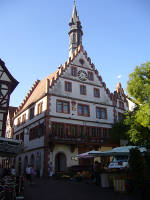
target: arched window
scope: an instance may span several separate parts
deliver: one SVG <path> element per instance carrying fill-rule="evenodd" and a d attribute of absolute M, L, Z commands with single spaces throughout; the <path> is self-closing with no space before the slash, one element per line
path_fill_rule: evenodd
<path fill-rule="evenodd" d="M 73 33 L 73 43 L 76 43 L 76 35 L 77 34 Z"/>
<path fill-rule="evenodd" d="M 78 33 L 77 39 L 77 43 L 80 44 L 80 34 Z"/>

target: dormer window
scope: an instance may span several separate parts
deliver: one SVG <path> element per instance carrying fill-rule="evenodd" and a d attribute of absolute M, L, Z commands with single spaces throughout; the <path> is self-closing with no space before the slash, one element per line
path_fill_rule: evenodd
<path fill-rule="evenodd" d="M 33 119 L 34 115 L 34 107 L 30 108 L 29 114 L 29 118 L 32 119 Z"/>
<path fill-rule="evenodd" d="M 40 102 L 37 106 L 37 114 L 41 114 L 42 112 L 43 102 Z"/>
<path fill-rule="evenodd" d="M 17 126 L 20 126 L 21 122 L 21 118 L 20 116 L 17 120 Z"/>
<path fill-rule="evenodd" d="M 22 117 L 22 123 L 25 123 L 26 119 L 26 114 L 23 114 Z"/>

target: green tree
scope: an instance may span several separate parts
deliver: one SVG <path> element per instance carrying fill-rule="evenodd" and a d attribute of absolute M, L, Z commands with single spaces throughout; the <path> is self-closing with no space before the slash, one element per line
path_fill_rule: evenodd
<path fill-rule="evenodd" d="M 134 72 L 129 75 L 129 80 L 127 86 L 127 90 L 130 96 L 132 97 L 136 100 L 138 104 L 141 104 L 150 103 L 150 62 L 148 62 L 146 63 L 136 67 L 134 71 Z"/>
<path fill-rule="evenodd" d="M 119 144 L 120 143 L 120 139 L 127 139 L 128 141 L 129 137 L 128 134 L 126 134 L 129 129 L 129 126 L 123 122 L 125 121 L 123 120 L 118 122 L 117 122 L 114 124 L 113 124 L 110 134 L 110 139 L 111 143 L 115 144 Z"/>
<path fill-rule="evenodd" d="M 126 125 L 128 125 L 129 129 L 127 132 L 129 135 L 130 141 L 134 143 L 135 144 L 141 144 L 141 145 L 150 143 L 150 61 L 146 63 L 141 65 L 142 66 L 137 66 L 134 71 L 134 72 L 129 75 L 129 80 L 127 86 L 127 90 L 129 94 L 137 104 L 136 108 L 132 112 L 128 112 L 125 118 L 124 123 Z"/>
<path fill-rule="evenodd" d="M 142 126 L 141 124 L 137 122 L 136 117 L 136 115 L 135 115 L 138 109 L 139 108 L 135 108 L 135 110 L 131 112 L 132 111 L 127 112 L 125 115 L 125 117 L 123 123 L 126 128 L 126 133 L 128 136 L 129 140 L 131 144 L 140 145 L 147 145 L 149 144 L 150 136 L 150 130 L 146 127 Z"/>
<path fill-rule="evenodd" d="M 144 182 L 144 175 L 146 164 L 145 160 L 142 154 L 138 148 L 132 148 L 134 149 L 130 149 L 129 166 L 130 174 L 132 178 L 134 190 L 141 189 Z"/>

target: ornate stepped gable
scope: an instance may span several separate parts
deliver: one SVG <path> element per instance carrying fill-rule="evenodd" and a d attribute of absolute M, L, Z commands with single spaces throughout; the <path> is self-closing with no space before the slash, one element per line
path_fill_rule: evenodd
<path fill-rule="evenodd" d="M 96 67 L 95 66 L 91 61 L 90 57 L 88 57 L 87 52 L 84 50 L 82 45 L 79 45 L 72 55 L 64 64 L 65 65 L 60 65 L 56 71 L 47 77 L 42 80 L 43 81 L 38 80 L 34 83 L 31 89 L 23 101 L 21 105 L 17 109 L 15 114 L 16 116 L 24 110 L 29 106 L 45 95 L 47 92 L 46 87 L 47 89 L 47 80 L 48 82 L 48 87 L 52 88 L 59 78 L 66 71 L 69 66 L 81 51 L 85 57 L 93 70 L 104 89 L 105 89 L 106 93 L 110 99 L 110 100 L 114 100 L 117 98 L 118 98 L 117 92 L 111 93 L 109 89 L 106 86 L 105 82 L 103 82 L 102 78 L 99 74 L 98 70 L 94 68 Z"/>
<path fill-rule="evenodd" d="M 53 77 L 50 81 L 50 87 L 52 87 L 56 82 L 61 74 L 63 74 L 64 71 L 65 73 L 65 71 L 74 60 L 79 54 L 81 51 L 87 60 L 89 64 L 95 73 L 98 79 L 108 95 L 111 101 L 113 96 L 113 95 L 110 91 L 106 86 L 105 82 L 103 82 L 102 78 L 99 74 L 98 70 L 94 68 L 96 67 L 95 66 L 91 61 L 90 57 L 88 57 L 87 53 L 84 49 L 82 45 L 79 45 L 77 49 L 73 52 L 72 56 L 70 57 L 69 58 L 65 63 L 64 65 L 59 67 L 59 69 L 56 74 L 55 78 Z"/>
<path fill-rule="evenodd" d="M 21 104 L 16 110 L 15 115 L 19 113 L 22 109 L 30 97 L 37 86 L 39 84 L 40 80 L 36 80 L 32 87 L 29 91 L 25 98 Z"/>
<path fill-rule="evenodd" d="M 85 58 L 91 67 L 91 68 L 97 77 L 100 82 L 101 85 L 104 89 L 109 98 L 113 103 L 114 107 L 115 106 L 120 96 L 120 94 L 124 97 L 124 101 L 127 102 L 126 97 L 122 89 L 121 94 L 119 90 L 112 93 L 110 91 L 106 86 L 105 82 L 103 81 L 101 76 L 100 76 L 98 71 L 95 67 L 95 66 L 91 61 L 90 57 L 88 57 L 87 53 L 84 49 L 82 45 L 82 35 L 83 35 L 81 23 L 78 16 L 75 3 L 74 2 L 73 14 L 72 12 L 71 20 L 69 24 L 70 28 L 69 34 L 70 38 L 69 57 L 67 61 L 65 62 L 63 66 L 61 64 L 55 72 L 44 79 L 40 81 L 36 81 L 31 90 L 27 95 L 21 105 L 17 110 L 16 115 L 20 113 L 32 104 L 39 100 L 41 98 L 49 92 L 48 88 L 52 88 L 57 82 L 57 81 L 63 74 L 73 62 L 78 55 L 82 52 L 85 57 Z M 75 38 L 73 40 L 73 36 L 74 34 Z"/>
<path fill-rule="evenodd" d="M 127 96 L 125 95 L 124 91 L 120 82 L 119 81 L 116 87 L 116 91 L 114 91 L 114 101 L 117 102 L 117 99 L 123 100 L 126 104 L 128 106 Z"/>

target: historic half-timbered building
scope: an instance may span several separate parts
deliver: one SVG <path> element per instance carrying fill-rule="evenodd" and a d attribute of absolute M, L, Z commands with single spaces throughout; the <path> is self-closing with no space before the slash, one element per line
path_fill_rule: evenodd
<path fill-rule="evenodd" d="M 128 103 L 125 95 L 120 83 L 118 84 L 115 92 L 111 93 L 103 81 L 101 76 L 84 49 L 82 45 L 82 27 L 76 9 L 75 4 L 69 25 L 70 29 L 69 35 L 70 39 L 69 52 L 69 58 L 63 66 L 59 66 L 55 72 L 42 80 L 37 80 L 25 98 L 22 104 L 18 108 L 15 114 L 14 121 L 14 138 L 24 140 L 24 152 L 17 157 L 17 162 L 22 162 L 22 172 L 28 163 L 34 166 L 35 169 L 39 171 L 41 175 L 47 173 L 49 163 L 53 162 L 55 172 L 58 171 L 65 171 L 69 167 L 73 165 L 78 165 L 79 161 L 73 159 L 75 155 L 89 150 L 111 148 L 112 146 L 109 139 L 110 135 L 110 131 L 112 124 L 118 120 L 120 120 L 124 111 L 128 110 Z"/>
<path fill-rule="evenodd" d="M 10 73 L 6 67 L 4 62 L 0 59 L 0 137 L 5 137 L 6 126 L 6 122 L 8 110 L 9 104 L 10 95 L 18 84 L 18 82 Z"/>
<path fill-rule="evenodd" d="M 8 111 L 6 123 L 6 130 L 5 137 L 8 138 L 13 138 L 13 120 L 14 114 L 17 108 L 18 107 L 15 107 L 9 106 Z"/>

